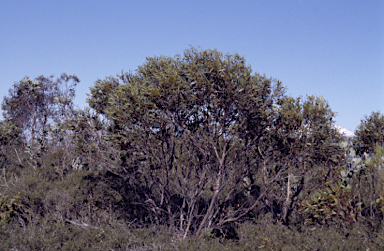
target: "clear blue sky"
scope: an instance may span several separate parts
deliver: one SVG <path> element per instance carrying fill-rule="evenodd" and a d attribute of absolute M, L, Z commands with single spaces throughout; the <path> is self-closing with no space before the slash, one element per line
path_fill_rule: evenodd
<path fill-rule="evenodd" d="M 125 71 L 134 70 L 145 62 L 146 56 L 172 56 L 181 53 L 191 45 L 205 49 L 217 49 L 224 53 L 238 53 L 243 56 L 254 71 L 281 80 L 287 88 L 287 93 L 295 97 L 309 95 L 323 95 L 337 115 L 336 124 L 353 132 L 361 119 L 373 111 L 384 112 L 384 0 L 299 0 L 227 1 L 223 0 L 209 1 L 166 1 L 114 1 L 56 0 L 42 1 L 0 0 L 0 95 L 1 101 L 13 84 L 26 76 L 33 78 L 43 74 L 59 76 L 63 72 L 77 75 L 81 81 L 77 89 L 76 105 L 85 106 L 86 94 L 95 81 Z"/>

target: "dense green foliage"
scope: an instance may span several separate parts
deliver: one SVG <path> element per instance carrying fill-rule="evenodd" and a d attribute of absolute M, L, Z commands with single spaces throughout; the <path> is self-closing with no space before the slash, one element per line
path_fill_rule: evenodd
<path fill-rule="evenodd" d="M 383 135 L 384 127 L 384 115 L 379 112 L 372 112 L 371 116 L 366 116 L 364 120 L 362 120 L 356 132 L 356 136 L 354 139 L 354 144 L 357 146 L 358 154 L 363 154 L 364 152 L 369 153 L 373 153 L 376 145 L 384 147 L 384 133 Z"/>
<path fill-rule="evenodd" d="M 285 89 L 279 81 L 253 72 L 240 55 L 225 55 L 215 50 L 200 50 L 192 48 L 174 57 L 151 57 L 133 73 L 122 73 L 118 76 L 96 81 L 87 99 L 90 108 L 75 110 L 72 103 L 78 78 L 64 74 L 57 80 L 41 76 L 33 80 L 25 78 L 15 84 L 3 101 L 4 121 L 0 121 L 0 236 L 3 240 L 0 249 L 38 250 L 42 249 L 85 250 L 242 250 L 271 249 L 275 250 L 330 249 L 382 249 L 384 206 L 383 140 L 384 116 L 377 112 L 364 119 L 352 140 L 341 135 L 333 125 L 333 112 L 323 97 L 294 98 L 285 94 Z"/>

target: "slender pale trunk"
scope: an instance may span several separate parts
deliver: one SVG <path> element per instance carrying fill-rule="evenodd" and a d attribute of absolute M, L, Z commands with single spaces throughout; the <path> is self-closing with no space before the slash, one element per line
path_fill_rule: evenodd
<path fill-rule="evenodd" d="M 201 222 L 199 227 L 196 233 L 195 234 L 196 237 L 199 236 L 200 233 L 212 210 L 216 201 L 216 199 L 219 193 L 220 187 L 221 175 L 221 171 L 220 169 L 216 182 L 214 190 L 214 193 L 210 203 L 210 205 L 202 221 Z"/>
<path fill-rule="evenodd" d="M 180 210 L 180 223 L 179 230 L 182 231 L 183 231 L 184 215 L 185 202 L 185 198 L 183 198 L 183 201 L 182 206 Z"/>
<path fill-rule="evenodd" d="M 287 217 L 290 204 L 291 200 L 290 199 L 290 187 L 291 183 L 290 185 L 291 176 L 293 175 L 289 174 L 288 177 L 287 185 L 286 198 L 284 205 L 283 214 L 283 220 L 286 224 L 287 221 Z"/>
<path fill-rule="evenodd" d="M 263 178 L 264 188 L 267 185 L 268 181 L 266 165 L 266 161 L 263 155 L 259 146 L 258 145 L 258 149 L 259 153 L 263 159 L 263 167 L 262 172 Z"/>
<path fill-rule="evenodd" d="M 223 175 L 226 152 L 227 143 L 224 144 L 221 156 L 220 156 L 218 151 L 214 144 L 212 143 L 213 148 L 215 152 L 216 156 L 219 161 L 219 170 L 214 188 L 214 193 L 212 198 L 208 209 L 196 233 L 195 234 L 195 239 L 199 236 L 202 229 L 209 216 L 210 216 L 213 209 L 215 202 L 216 204 L 216 199 L 219 193 L 220 189 L 222 175 Z"/>

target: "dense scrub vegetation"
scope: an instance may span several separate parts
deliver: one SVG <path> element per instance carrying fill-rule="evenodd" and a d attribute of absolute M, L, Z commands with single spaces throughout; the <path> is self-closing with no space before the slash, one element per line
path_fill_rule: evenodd
<path fill-rule="evenodd" d="M 285 89 L 279 81 L 253 72 L 240 55 L 224 55 L 214 50 L 199 50 L 190 47 L 183 55 L 150 58 L 135 71 L 96 81 L 87 99 L 89 109 L 75 109 L 73 100 L 79 79 L 75 76 L 63 74 L 58 78 L 40 76 L 34 80 L 25 78 L 15 84 L 2 104 L 4 120 L 0 123 L 0 250 L 263 250 L 366 250 L 383 249 L 384 185 L 384 116 L 377 111 L 363 119 L 352 140 L 340 134 L 333 125 L 334 113 L 323 97 L 294 98 L 286 95 Z"/>

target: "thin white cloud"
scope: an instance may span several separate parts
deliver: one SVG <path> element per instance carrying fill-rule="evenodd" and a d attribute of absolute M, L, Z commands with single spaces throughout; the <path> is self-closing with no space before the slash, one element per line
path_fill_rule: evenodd
<path fill-rule="evenodd" d="M 335 125 L 335 128 L 342 134 L 348 137 L 354 137 L 355 135 L 354 133 L 346 129 L 339 126 Z"/>

